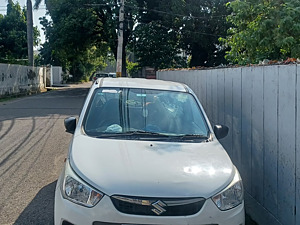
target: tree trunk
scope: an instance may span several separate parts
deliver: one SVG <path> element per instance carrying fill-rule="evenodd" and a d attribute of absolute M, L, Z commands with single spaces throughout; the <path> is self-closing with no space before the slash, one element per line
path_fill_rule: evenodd
<path fill-rule="evenodd" d="M 33 17 L 32 8 L 32 4 L 31 0 L 27 0 L 27 37 L 28 55 L 28 65 L 30 66 L 34 66 L 33 49 Z"/>
<path fill-rule="evenodd" d="M 126 71 L 127 73 L 126 68 L 126 54 L 125 45 L 123 42 L 122 60 L 122 77 L 127 77 Z"/>

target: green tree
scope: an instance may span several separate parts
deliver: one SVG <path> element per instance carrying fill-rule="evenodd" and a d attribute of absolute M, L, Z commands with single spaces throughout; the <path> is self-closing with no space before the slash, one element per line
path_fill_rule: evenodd
<path fill-rule="evenodd" d="M 48 11 L 51 16 L 52 21 L 48 21 L 45 17 L 41 18 L 41 23 L 44 27 L 44 31 L 46 35 L 46 40 L 41 49 L 41 56 L 40 63 L 45 64 L 58 65 L 62 66 L 65 71 L 69 71 L 74 76 L 74 80 L 80 80 L 92 74 L 99 66 L 103 65 L 104 60 L 103 57 L 107 50 L 107 45 L 101 45 L 97 46 L 94 41 L 95 36 L 92 29 L 96 23 L 95 17 L 91 11 L 78 1 L 54 1 L 46 1 Z M 52 3 L 55 7 L 51 7 Z"/>
<path fill-rule="evenodd" d="M 126 66 L 127 64 L 127 69 L 129 76 L 134 77 L 136 77 L 139 69 L 140 69 L 140 67 L 138 63 L 132 62 L 127 59 L 127 63 Z"/>
<path fill-rule="evenodd" d="M 10 63 L 27 64 L 27 58 L 28 54 L 27 49 L 27 36 L 26 13 L 26 9 L 21 9 L 19 3 L 14 4 L 12 0 L 9 0 L 7 6 L 7 12 L 5 16 L 1 15 L 0 18 L 0 62 L 5 63 Z M 38 36 L 39 38 L 39 32 L 37 28 L 38 27 L 34 27 L 34 45 L 37 46 L 39 41 Z"/>
<path fill-rule="evenodd" d="M 178 28 L 174 23 L 174 16 L 169 17 L 167 16 L 172 14 L 170 5 L 174 4 L 179 1 L 153 0 L 138 0 L 136 6 L 125 5 L 126 8 L 135 7 L 138 11 L 137 24 L 133 33 L 133 38 L 130 47 L 131 51 L 134 52 L 140 67 L 149 66 L 158 69 L 180 67 L 186 66 L 185 60 L 179 55 L 181 52 L 180 45 L 180 37 L 178 32 Z"/>
<path fill-rule="evenodd" d="M 91 0 L 89 2 L 82 0 L 47 0 L 46 3 L 52 22 L 47 21 L 45 18 L 41 20 L 45 28 L 47 41 L 43 47 L 42 52 L 43 55 L 42 60 L 44 63 L 51 60 L 61 64 L 78 78 L 86 74 L 85 58 L 82 58 L 88 56 L 94 63 L 98 62 L 100 67 L 102 65 L 101 61 L 92 59 L 92 57 L 103 58 L 107 56 L 109 51 L 112 52 L 116 60 L 117 54 L 117 36 L 118 20 L 119 6 L 116 0 L 105 1 Z M 124 49 L 130 38 L 134 23 L 132 18 L 134 14 L 134 9 L 126 12 L 125 17 L 127 22 L 124 31 Z M 125 51 L 124 51 L 123 64 L 126 65 L 125 58 Z M 95 68 L 98 66 L 95 64 Z"/>
<path fill-rule="evenodd" d="M 227 31 L 225 0 L 202 1 L 190 0 L 126 0 L 125 9 L 123 57 L 123 65 L 126 65 L 125 58 L 125 52 L 129 50 L 135 54 L 139 66 L 151 66 L 159 69 L 173 67 L 187 67 L 187 58 L 186 54 L 191 55 L 190 66 L 209 66 L 221 64 L 225 51 L 219 46 L 218 39 Z M 46 6 L 53 21 L 48 22 L 45 18 L 41 21 L 44 24 L 47 38 L 42 50 L 41 63 L 58 63 L 78 77 L 83 76 L 85 72 L 84 59 L 92 49 L 99 53 L 91 55 L 107 56 L 110 50 L 116 59 L 117 55 L 117 39 L 119 6 L 117 0 L 91 0 L 87 2 L 83 0 L 46 0 Z M 40 4 L 41 0 L 36 0 L 36 5 Z"/>
<path fill-rule="evenodd" d="M 135 48 L 135 54 L 138 60 L 140 66 L 151 66 L 157 69 L 170 68 L 177 67 L 181 67 L 183 59 L 178 55 L 180 52 L 179 45 L 179 41 L 176 37 L 176 32 L 168 31 L 170 30 L 157 22 L 154 23 L 151 23 L 139 25 L 135 30 L 135 34 L 138 40 L 133 43 Z"/>
<path fill-rule="evenodd" d="M 191 57 L 189 65 L 190 67 L 199 66 L 215 66 L 226 62 L 224 59 L 225 51 L 220 46 L 218 39 L 226 36 L 226 32 L 229 26 L 225 19 L 229 12 L 226 8 L 226 4 L 229 0 L 207 0 L 203 1 L 195 0 L 186 0 L 184 5 L 181 8 L 181 14 L 188 15 L 182 18 L 182 24 L 183 24 L 181 32 L 182 36 L 182 46 Z"/>
<path fill-rule="evenodd" d="M 243 1 L 237 0 L 229 3 L 228 5 L 232 10 L 232 14 L 227 18 L 233 25 L 228 31 L 228 37 L 225 39 L 221 39 L 224 45 L 231 48 L 226 55 L 226 57 L 230 62 L 242 64 L 253 63 L 257 63 L 261 60 L 267 59 L 274 60 L 284 59 L 287 57 L 300 57 L 300 13 L 300 2 L 292 0 L 274 1 L 262 0 L 264 1 L 252 0 L 245 0 Z"/>
<path fill-rule="evenodd" d="M 191 55 L 189 67 L 198 66 L 211 66 L 218 65 L 225 62 L 224 58 L 225 52 L 218 42 L 218 38 L 226 35 L 226 31 L 228 27 L 225 17 L 229 14 L 225 4 L 227 0 L 207 0 L 203 1 L 195 0 L 176 0 L 172 1 L 164 0 L 152 0 L 144 1 L 138 1 L 139 15 L 138 24 L 134 33 L 135 37 L 134 50 L 137 55 L 141 65 L 147 64 L 156 68 L 177 67 L 182 67 L 186 66 L 187 59 L 182 55 Z"/>

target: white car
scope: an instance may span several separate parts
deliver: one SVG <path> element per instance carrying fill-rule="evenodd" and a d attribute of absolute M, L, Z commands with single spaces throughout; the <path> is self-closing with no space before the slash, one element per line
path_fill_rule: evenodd
<path fill-rule="evenodd" d="M 87 97 L 78 121 L 73 117 L 65 119 L 65 126 L 68 132 L 74 133 L 69 149 L 69 153 L 62 173 L 58 180 L 55 195 L 55 225 L 62 225 L 172 225 L 177 224 L 204 225 L 245 225 L 245 219 L 242 181 L 238 171 L 217 139 L 222 138 L 227 135 L 229 129 L 225 126 L 217 125 L 212 128 L 202 107 L 192 90 L 186 85 L 179 83 L 155 80 L 124 78 L 101 78 L 94 82 Z"/>

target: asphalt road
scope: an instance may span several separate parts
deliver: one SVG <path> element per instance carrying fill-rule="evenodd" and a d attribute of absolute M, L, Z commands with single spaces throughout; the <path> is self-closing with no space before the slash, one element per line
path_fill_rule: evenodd
<path fill-rule="evenodd" d="M 72 136 L 65 132 L 63 122 L 66 117 L 79 115 L 82 105 L 91 83 L 84 83 L 86 84 L 77 85 L 32 96 L 25 97 L 0 103 L 0 213 L 0 225 L 13 224 L 38 224 L 42 225 L 53 224 L 54 194 L 56 182 L 64 163 L 68 150 L 69 143 Z"/>

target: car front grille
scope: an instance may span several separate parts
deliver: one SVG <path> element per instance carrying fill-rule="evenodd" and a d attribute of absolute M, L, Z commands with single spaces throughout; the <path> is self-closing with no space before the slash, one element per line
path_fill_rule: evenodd
<path fill-rule="evenodd" d="M 205 202 L 205 198 L 149 198 L 126 196 L 112 196 L 111 199 L 116 209 L 122 213 L 138 215 L 155 216 L 186 216 L 195 214 L 200 211 L 202 207 Z"/>

